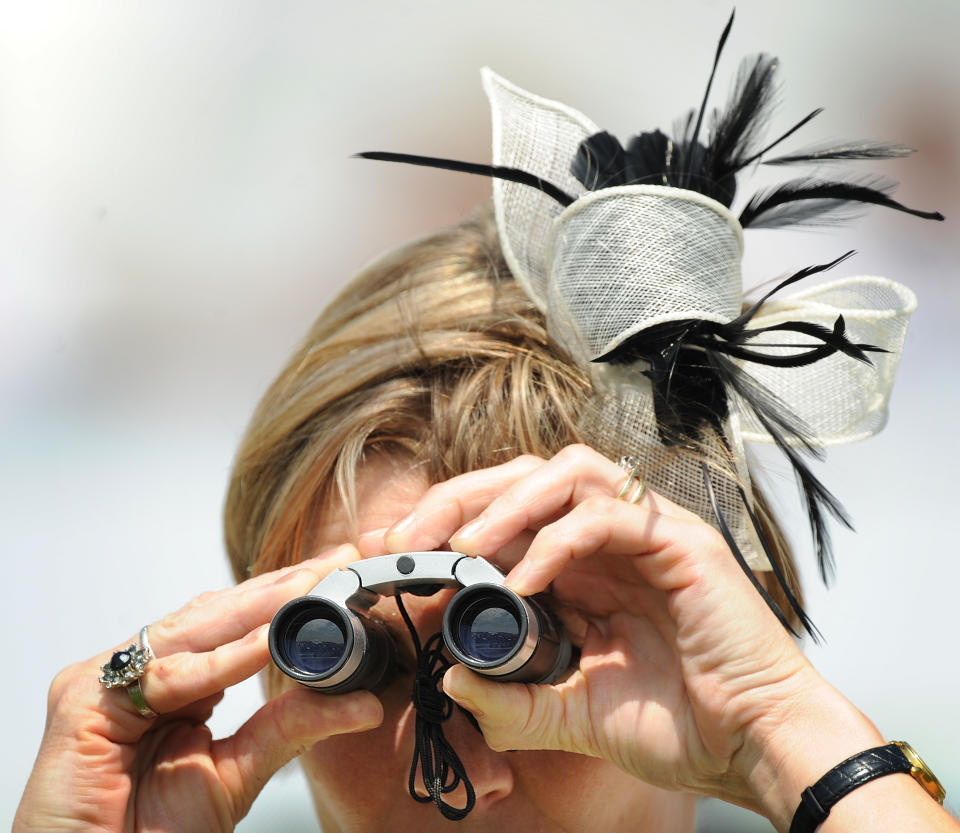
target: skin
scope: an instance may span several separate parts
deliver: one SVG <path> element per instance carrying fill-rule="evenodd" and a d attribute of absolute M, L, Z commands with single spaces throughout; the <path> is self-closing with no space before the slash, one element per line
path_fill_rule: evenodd
<path fill-rule="evenodd" d="M 353 546 L 342 546 L 295 567 L 198 599 L 150 628 L 156 656 L 140 684 L 160 719 L 144 720 L 121 693 L 99 687 L 95 673 L 110 651 L 62 672 L 52 686 L 47 731 L 13 829 L 228 830 L 242 816 L 268 777 L 287 760 L 301 753 L 325 831 L 497 829 L 691 831 L 693 793 L 718 796 L 761 812 L 786 832 L 801 791 L 846 756 L 885 742 L 872 723 L 815 672 L 757 595 L 712 528 L 649 491 L 636 506 L 614 498 L 626 477 L 616 465 L 583 447 L 571 447 L 547 462 L 530 456 L 429 487 L 401 460 L 372 460 L 360 477 L 360 550 L 366 555 L 444 547 L 490 558 L 509 571 L 507 584 L 522 595 L 550 589 L 582 654 L 578 669 L 554 687 L 487 682 L 459 665 L 448 670 L 443 688 L 478 718 L 483 738 L 457 714 L 445 728 L 478 790 L 477 808 L 463 823 L 446 822 L 431 805 L 416 804 L 405 794 L 412 739 L 409 679 L 398 678 L 379 699 L 364 691 L 330 698 L 293 686 L 277 694 L 231 738 L 213 741 L 203 723 L 222 689 L 254 673 L 267 662 L 264 624 L 285 601 L 308 591 L 324 574 L 359 557 Z M 957 831 L 959 826 L 908 775 L 892 775 L 857 789 L 839 803 L 818 831 Z M 410 599 L 414 619 L 422 638 L 437 629 L 444 598 Z M 340 518 L 318 518 L 314 549 L 351 537 Z M 377 615 L 396 626 L 394 602 L 381 601 Z"/>

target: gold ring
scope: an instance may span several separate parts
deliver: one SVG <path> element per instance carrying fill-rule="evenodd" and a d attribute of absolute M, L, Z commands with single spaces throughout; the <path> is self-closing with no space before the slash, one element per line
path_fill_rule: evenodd
<path fill-rule="evenodd" d="M 637 486 L 627 503 L 633 504 L 637 504 L 643 497 L 647 489 L 647 482 L 641 477 L 638 474 L 636 478 Z"/>
<path fill-rule="evenodd" d="M 638 503 L 646 492 L 647 484 L 644 478 L 640 475 L 641 465 L 637 458 L 630 456 L 622 456 L 617 464 L 628 473 L 627 479 L 617 495 L 617 499 L 625 499 L 632 504 Z M 632 487 L 636 487 L 628 499 L 626 496 Z"/>

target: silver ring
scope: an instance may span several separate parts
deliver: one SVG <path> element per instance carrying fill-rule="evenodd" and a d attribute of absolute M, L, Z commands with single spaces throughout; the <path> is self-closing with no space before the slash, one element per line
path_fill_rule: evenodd
<path fill-rule="evenodd" d="M 617 499 L 626 499 L 628 503 L 635 504 L 641 500 L 647 489 L 647 484 L 644 478 L 640 475 L 641 467 L 640 461 L 632 456 L 622 456 L 618 462 L 619 466 L 626 471 L 628 476 L 626 481 L 617 495 Z M 627 497 L 632 488 L 632 493 Z"/>
<path fill-rule="evenodd" d="M 125 687 L 131 700 L 140 714 L 146 717 L 156 717 L 157 715 L 149 706 L 143 694 L 139 681 L 145 672 L 147 664 L 155 657 L 148 639 L 148 629 L 145 625 L 140 632 L 140 648 L 132 643 L 125 649 L 114 652 L 109 662 L 101 666 L 100 671 L 99 682 L 109 689 L 120 687 Z"/>
<path fill-rule="evenodd" d="M 146 700 L 141 688 L 139 678 L 125 688 L 131 700 L 142 717 L 149 718 L 156 718 L 158 714 L 152 710 Z"/>
<path fill-rule="evenodd" d="M 141 649 L 146 652 L 148 660 L 156 658 L 148 639 L 148 625 L 141 628 L 139 636 Z"/>

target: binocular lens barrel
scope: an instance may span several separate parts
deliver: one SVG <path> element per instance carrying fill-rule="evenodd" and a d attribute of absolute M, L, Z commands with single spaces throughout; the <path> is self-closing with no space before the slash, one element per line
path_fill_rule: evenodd
<path fill-rule="evenodd" d="M 380 623 L 319 598 L 307 596 L 291 601 L 276 614 L 270 628 L 269 647 L 274 662 L 284 673 L 305 685 L 331 693 L 342 693 L 359 689 L 375 691 L 392 676 L 395 665 L 395 650 L 389 635 Z"/>
<path fill-rule="evenodd" d="M 547 683 L 555 681 L 568 668 L 572 649 L 566 634 L 546 608 L 534 598 L 522 598 L 503 586 L 492 584 L 477 584 L 464 588 L 455 596 L 446 609 L 443 621 L 443 635 L 447 648 L 456 659 L 478 673 L 504 681 Z"/>

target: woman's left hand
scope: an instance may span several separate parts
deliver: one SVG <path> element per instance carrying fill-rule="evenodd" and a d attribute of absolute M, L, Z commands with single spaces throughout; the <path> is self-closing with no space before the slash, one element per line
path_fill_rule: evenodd
<path fill-rule="evenodd" d="M 721 797 L 781 819 L 795 809 L 793 795 L 845 756 L 883 742 L 873 725 L 817 674 L 740 569 L 719 533 L 693 514 L 649 491 L 637 505 L 615 498 L 628 476 L 620 467 L 586 447 L 574 445 L 547 461 L 525 456 L 498 467 L 462 475 L 430 489 L 411 514 L 389 530 L 384 541 L 390 551 L 434 549 L 448 541 L 454 550 L 490 558 L 509 571 L 506 584 L 522 596 L 548 590 L 564 606 L 566 627 L 581 648 L 580 666 L 565 680 L 552 686 L 497 683 L 454 665 L 443 682 L 448 695 L 475 714 L 493 749 L 557 749 L 601 757 L 653 785 Z M 812 756 L 795 729 L 816 737 L 821 754 Z M 781 759 L 795 750 L 804 765 L 792 774 Z"/>

